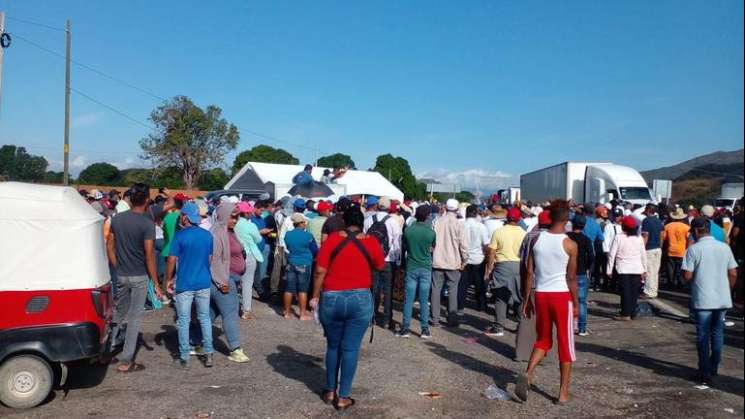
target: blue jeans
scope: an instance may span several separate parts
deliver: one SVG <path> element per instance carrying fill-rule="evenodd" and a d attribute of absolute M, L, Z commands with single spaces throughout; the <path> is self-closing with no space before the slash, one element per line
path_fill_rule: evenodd
<path fill-rule="evenodd" d="M 219 290 L 213 282 L 210 289 L 211 298 L 210 311 L 211 317 L 213 324 L 217 316 L 222 316 L 222 327 L 227 340 L 229 350 L 232 351 L 241 347 L 240 338 L 239 315 L 239 298 L 237 292 L 236 282 L 241 280 L 241 276 L 235 276 L 231 275 L 228 282 L 229 286 L 229 292 L 225 295 Z"/>
<path fill-rule="evenodd" d="M 310 277 L 312 266 L 309 266 L 288 264 L 286 270 L 286 282 L 285 293 L 297 294 L 302 293 L 307 294 L 310 282 Z"/>
<path fill-rule="evenodd" d="M 180 292 L 175 295 L 175 302 L 177 314 L 177 323 L 179 347 L 180 358 L 188 361 L 190 352 L 190 341 L 189 336 L 190 330 L 192 302 L 196 303 L 197 318 L 200 324 L 203 349 L 205 353 L 214 353 L 212 341 L 212 323 L 209 316 L 210 294 L 210 289 L 206 288 L 201 290 L 191 291 L 184 291 Z"/>
<path fill-rule="evenodd" d="M 373 302 L 371 292 L 367 290 L 350 290 L 348 291 L 340 291 L 324 292 L 321 298 L 319 316 L 327 338 L 327 350 L 325 359 L 326 367 L 326 390 L 331 391 L 337 390 L 340 397 L 346 398 L 350 397 L 352 384 L 357 367 L 361 342 L 372 319 L 373 311 Z"/>
<path fill-rule="evenodd" d="M 405 296 L 403 314 L 402 330 L 406 330 L 410 329 L 413 310 L 413 306 L 418 287 L 418 299 L 420 302 L 420 321 L 422 331 L 428 330 L 429 314 L 430 310 L 429 305 L 432 273 L 430 269 L 424 268 L 415 268 L 417 269 L 408 270 L 405 279 Z"/>
<path fill-rule="evenodd" d="M 717 377 L 718 369 L 721 359 L 721 353 L 724 340 L 724 328 L 725 314 L 727 310 L 723 309 L 715 310 L 700 310 L 696 309 L 694 312 L 696 324 L 697 340 L 697 346 L 699 362 L 699 371 L 703 378 Z"/>
<path fill-rule="evenodd" d="M 261 251 L 263 259 L 263 262 L 257 264 L 257 274 L 256 278 L 260 285 L 267 276 L 270 252 L 270 247 L 267 243 Z"/>
<path fill-rule="evenodd" d="M 578 274 L 577 277 L 578 294 L 579 306 L 579 310 L 578 325 L 577 329 L 580 334 L 586 332 L 587 320 L 588 313 L 587 312 L 587 305 L 588 287 L 589 287 L 587 275 Z"/>

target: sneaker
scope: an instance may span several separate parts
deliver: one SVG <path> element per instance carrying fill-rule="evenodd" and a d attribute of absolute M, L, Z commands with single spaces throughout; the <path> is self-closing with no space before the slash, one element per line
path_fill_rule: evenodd
<path fill-rule="evenodd" d="M 726 327 L 731 327 L 735 326 L 735 322 L 731 321 L 725 321 L 724 324 Z"/>
<path fill-rule="evenodd" d="M 205 354 L 204 350 L 203 350 L 202 346 L 192 346 L 190 350 L 190 355 L 193 356 L 204 356 Z"/>
<path fill-rule="evenodd" d="M 207 368 L 212 368 L 214 364 L 213 358 L 213 354 L 206 354 L 204 358 L 204 366 Z"/>
<path fill-rule="evenodd" d="M 409 338 L 411 333 L 409 329 L 402 329 L 396 333 L 395 334 L 396 337 L 407 338 Z"/>
<path fill-rule="evenodd" d="M 228 358 L 231 361 L 238 363 L 245 363 L 250 361 L 249 357 L 246 356 L 241 348 L 240 348 L 233 350 L 230 354 Z"/>
<path fill-rule="evenodd" d="M 423 330 L 420 336 L 421 339 L 430 340 L 432 339 L 432 335 L 429 329 L 424 329 L 426 330 Z"/>
<path fill-rule="evenodd" d="M 174 368 L 181 370 L 189 370 L 190 368 L 188 360 L 184 360 L 179 358 L 179 359 L 174 360 L 173 363 Z"/>
<path fill-rule="evenodd" d="M 587 331 L 582 331 L 584 332 L 580 332 L 579 331 L 578 336 L 583 337 L 591 336 L 589 335 L 591 334 Z"/>
<path fill-rule="evenodd" d="M 491 326 L 485 331 L 485 335 L 490 336 L 497 337 L 501 337 L 505 335 L 503 328 L 499 326 Z"/>

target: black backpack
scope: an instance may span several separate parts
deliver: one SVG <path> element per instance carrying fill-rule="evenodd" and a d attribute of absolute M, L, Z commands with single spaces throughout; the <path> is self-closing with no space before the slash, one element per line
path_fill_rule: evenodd
<path fill-rule="evenodd" d="M 382 247 L 384 255 L 387 257 L 390 251 L 390 247 L 388 233 L 386 223 L 390 216 L 386 215 L 382 220 L 378 220 L 377 214 L 373 216 L 373 223 L 368 230 L 367 234 L 376 238 L 380 243 Z"/>
<path fill-rule="evenodd" d="M 333 262 L 344 248 L 349 244 L 353 244 L 364 257 L 368 264 L 372 276 L 374 274 L 375 270 L 372 258 L 363 245 L 356 237 L 360 233 L 346 230 L 347 237 L 332 251 L 329 258 L 328 269 L 332 266 Z M 374 329 L 375 317 L 374 314 L 371 323 L 372 328 L 371 330 L 370 343 L 373 343 L 374 333 Z M 374 294 L 374 278 L 371 278 L 371 287 L 370 291 Z"/>

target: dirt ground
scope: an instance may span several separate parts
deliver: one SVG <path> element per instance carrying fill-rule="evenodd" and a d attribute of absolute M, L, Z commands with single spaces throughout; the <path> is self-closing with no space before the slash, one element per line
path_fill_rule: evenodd
<path fill-rule="evenodd" d="M 516 373 L 526 366 L 513 360 L 514 334 L 508 333 L 502 338 L 490 338 L 481 333 L 489 323 L 489 316 L 469 310 L 460 329 L 435 328 L 431 343 L 418 338 L 402 339 L 378 328 L 373 343 L 364 342 L 353 393 L 359 404 L 342 416 L 320 402 L 318 395 L 324 384 L 324 341 L 320 328 L 311 322 L 282 319 L 271 306 L 256 303 L 256 320 L 242 323 L 242 339 L 251 363 L 237 365 L 227 360 L 224 354 L 216 354 L 214 369 L 206 369 L 194 362 L 190 371 L 178 371 L 171 366 L 172 353 L 176 353 L 176 337 L 171 308 L 147 314 L 143 327 L 144 344 L 137 357 L 148 369 L 134 374 L 118 374 L 113 367 L 71 366 L 68 389 L 59 389 L 42 406 L 26 411 L 14 411 L 0 406 L 0 417 L 13 418 L 333 418 L 340 416 L 356 418 L 443 418 L 556 417 L 590 418 L 619 417 L 644 418 L 684 417 L 729 418 L 743 417 L 743 324 L 740 318 L 727 328 L 721 375 L 714 389 L 695 389 L 696 361 L 694 325 L 663 313 L 625 324 L 610 320 L 617 308 L 618 296 L 591 292 L 589 327 L 594 334 L 576 340 L 577 357 L 573 381 L 573 400 L 569 406 L 555 407 L 552 402 L 558 391 L 558 367 L 555 354 L 538 369 L 537 390 L 527 402 L 487 400 L 482 394 L 491 383 L 513 393 Z M 666 302 L 682 309 L 686 303 L 680 295 L 666 293 Z M 440 398 L 423 397 L 422 392 L 439 393 Z M 224 343 L 216 348 L 225 353 Z"/>

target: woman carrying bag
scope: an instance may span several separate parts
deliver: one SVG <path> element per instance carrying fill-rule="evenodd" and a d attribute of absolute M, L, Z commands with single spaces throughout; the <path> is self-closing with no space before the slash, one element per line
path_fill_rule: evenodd
<path fill-rule="evenodd" d="M 345 410 L 354 405 L 356 401 L 350 397 L 353 378 L 356 372 L 360 346 L 367 328 L 371 323 L 373 312 L 373 303 L 371 290 L 373 270 L 382 270 L 385 264 L 385 258 L 381 246 L 375 238 L 362 233 L 364 217 L 359 207 L 355 206 L 345 211 L 343 219 L 346 225 L 346 230 L 330 234 L 318 253 L 313 295 L 310 306 L 319 311 L 319 317 L 327 339 L 326 366 L 326 389 L 322 395 L 323 402 L 333 405 L 338 410 Z"/>

